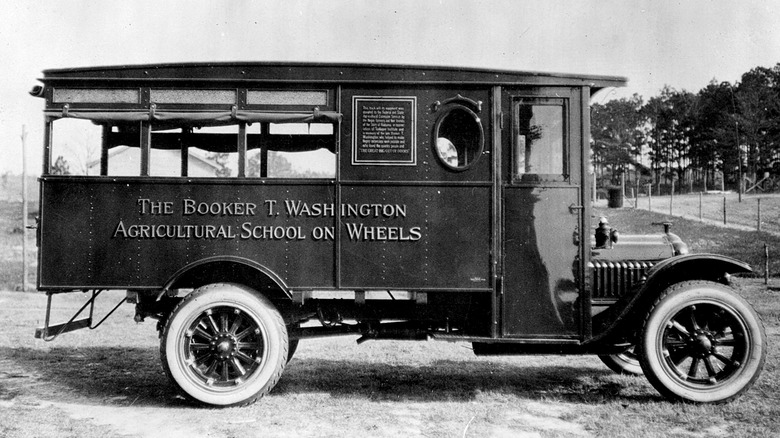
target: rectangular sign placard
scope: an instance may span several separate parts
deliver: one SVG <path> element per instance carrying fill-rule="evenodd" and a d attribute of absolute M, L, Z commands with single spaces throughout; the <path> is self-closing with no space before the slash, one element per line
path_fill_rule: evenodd
<path fill-rule="evenodd" d="M 416 165 L 416 97 L 412 96 L 406 97 L 353 96 L 352 108 L 353 114 L 353 124 L 352 165 L 375 165 L 412 166 Z"/>

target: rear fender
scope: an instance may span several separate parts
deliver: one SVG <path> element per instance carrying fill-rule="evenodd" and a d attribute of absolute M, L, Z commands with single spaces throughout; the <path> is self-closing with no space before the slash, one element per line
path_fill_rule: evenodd
<path fill-rule="evenodd" d="M 249 259 L 232 256 L 217 256 L 199 260 L 180 269 L 167 281 L 158 299 L 166 292 L 171 289 L 182 288 L 195 288 L 206 284 L 221 282 L 237 283 L 250 287 L 273 300 L 292 300 L 292 295 L 290 290 L 281 278 L 268 268 Z"/>
<path fill-rule="evenodd" d="M 646 273 L 646 280 L 636 285 L 635 291 L 625 296 L 605 311 L 595 316 L 593 320 L 593 327 L 594 337 L 587 342 L 595 342 L 609 338 L 614 340 L 623 339 L 630 339 L 638 330 L 644 318 L 644 314 L 649 307 L 666 288 L 673 284 L 690 280 L 705 280 L 728 283 L 728 276 L 732 274 L 753 272 L 748 264 L 732 258 L 715 254 L 689 254 L 668 258 L 656 264 Z"/>

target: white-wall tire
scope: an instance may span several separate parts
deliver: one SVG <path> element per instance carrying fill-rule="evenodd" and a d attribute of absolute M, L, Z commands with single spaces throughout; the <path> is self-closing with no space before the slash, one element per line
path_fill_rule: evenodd
<path fill-rule="evenodd" d="M 639 358 L 641 366 L 650 383 L 662 394 L 670 399 L 700 403 L 718 403 L 732 400 L 750 388 L 762 370 L 767 350 L 764 328 L 757 314 L 749 304 L 725 285 L 708 281 L 686 281 L 672 286 L 662 293 L 647 316 L 639 347 Z"/>
<path fill-rule="evenodd" d="M 268 393 L 278 381 L 288 359 L 288 335 L 282 317 L 270 301 L 255 291 L 242 285 L 227 283 L 216 283 L 199 288 L 184 299 L 173 311 L 164 328 L 161 341 L 161 356 L 163 367 L 170 378 L 186 396 L 196 401 L 216 406 L 232 406 L 249 404 Z"/>

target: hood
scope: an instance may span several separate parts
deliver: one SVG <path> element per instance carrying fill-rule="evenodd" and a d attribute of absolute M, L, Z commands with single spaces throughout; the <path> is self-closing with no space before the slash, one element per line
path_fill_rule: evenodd
<path fill-rule="evenodd" d="M 619 261 L 623 260 L 642 261 L 654 261 L 666 259 L 678 255 L 683 255 L 688 253 L 687 245 L 676 235 L 672 233 L 652 235 L 619 235 L 617 241 L 610 246 L 599 248 L 595 248 L 595 240 L 591 241 L 593 249 L 592 254 L 592 260 Z"/>

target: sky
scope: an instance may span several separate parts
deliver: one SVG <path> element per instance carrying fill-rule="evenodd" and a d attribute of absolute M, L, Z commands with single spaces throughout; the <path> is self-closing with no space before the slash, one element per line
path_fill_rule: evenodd
<path fill-rule="evenodd" d="M 22 130 L 26 130 L 27 169 L 32 174 L 40 174 L 44 100 L 27 95 L 44 69 L 71 67 L 179 62 L 231 61 L 294 61 L 436 65 L 624 76 L 629 79 L 628 87 L 603 91 L 594 98 L 600 102 L 637 93 L 646 99 L 657 94 L 664 85 L 695 92 L 713 80 L 737 82 L 742 74 L 757 66 L 772 67 L 780 61 L 780 2 L 772 0 L 709 1 L 701 0 L 567 0 L 464 0 L 442 1 L 408 0 L 380 1 L 337 0 L 319 1 L 217 1 L 143 0 L 59 1 L 4 0 L 0 17 L 0 173 L 22 173 Z"/>

